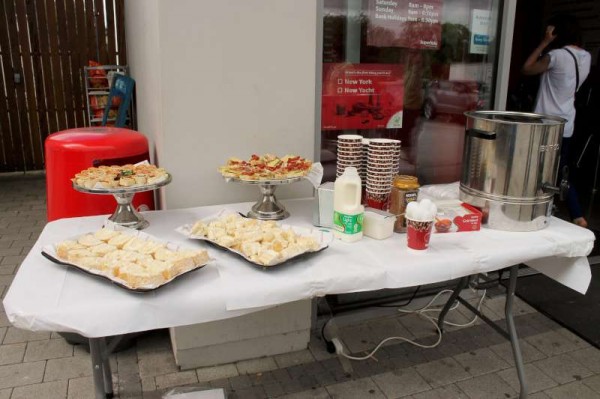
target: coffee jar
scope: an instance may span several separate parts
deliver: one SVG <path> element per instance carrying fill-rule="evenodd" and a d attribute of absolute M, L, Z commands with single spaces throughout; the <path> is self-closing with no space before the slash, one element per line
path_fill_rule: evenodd
<path fill-rule="evenodd" d="M 390 195 L 389 212 L 393 214 L 398 215 L 394 227 L 394 231 L 398 233 L 402 233 L 406 232 L 406 221 L 404 215 L 407 205 L 410 202 L 417 201 L 419 186 L 418 178 L 414 176 L 402 175 L 397 175 L 392 182 L 392 189 Z"/>

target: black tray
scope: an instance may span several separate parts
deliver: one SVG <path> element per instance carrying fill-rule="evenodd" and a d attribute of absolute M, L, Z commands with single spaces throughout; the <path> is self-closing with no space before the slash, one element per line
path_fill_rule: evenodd
<path fill-rule="evenodd" d="M 182 276 L 202 268 L 208 264 L 199 265 L 194 268 L 189 270 L 174 277 L 160 285 L 156 287 L 148 288 L 132 288 L 124 284 L 105 275 L 92 272 L 92 271 L 74 264 L 63 261 L 51 255 L 44 251 L 41 251 L 42 255 L 54 263 L 71 267 L 84 272 L 87 274 L 107 280 L 116 285 L 131 292 L 142 293 L 154 291 L 168 284 Z"/>
<path fill-rule="evenodd" d="M 188 237 L 193 240 L 199 240 L 207 243 L 226 252 L 237 256 L 243 259 L 250 264 L 258 268 L 263 269 L 267 269 L 278 268 L 279 266 L 283 266 L 302 257 L 306 257 L 312 254 L 316 254 L 328 248 L 328 245 L 327 245 L 315 251 L 309 251 L 298 254 L 294 256 L 272 265 L 265 265 L 255 262 L 248 258 L 243 254 L 239 252 L 223 246 L 215 242 L 205 238 Z"/>

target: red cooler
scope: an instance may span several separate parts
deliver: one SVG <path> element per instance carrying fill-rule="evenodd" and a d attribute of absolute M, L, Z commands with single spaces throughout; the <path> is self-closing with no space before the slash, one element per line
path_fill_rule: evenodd
<path fill-rule="evenodd" d="M 62 218 L 106 214 L 111 214 L 115 211 L 117 204 L 113 195 L 105 195 L 81 193 L 73 189 L 71 179 L 77 173 L 91 166 L 132 164 L 149 159 L 148 142 L 146 137 L 141 133 L 128 129 L 109 127 L 91 127 L 71 129 L 55 133 L 48 136 L 45 142 L 46 179 L 47 191 L 47 219 L 51 221 Z M 154 209 L 154 196 L 153 191 L 135 193 L 133 201 L 134 208 L 139 211 Z"/>

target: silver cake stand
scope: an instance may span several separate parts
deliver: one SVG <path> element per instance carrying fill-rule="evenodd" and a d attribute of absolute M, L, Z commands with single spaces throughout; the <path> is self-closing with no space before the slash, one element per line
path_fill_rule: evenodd
<path fill-rule="evenodd" d="M 169 173 L 166 178 L 154 184 L 149 185 L 114 188 L 85 188 L 73 183 L 73 187 L 76 191 L 93 194 L 109 195 L 113 195 L 117 203 L 117 206 L 114 212 L 108 219 L 115 224 L 129 228 L 141 230 L 149 226 L 149 222 L 142 217 L 135 209 L 132 203 L 135 193 L 150 191 L 157 189 L 168 184 L 173 180 Z"/>
<path fill-rule="evenodd" d="M 277 186 L 290 184 L 303 179 L 303 176 L 296 177 L 285 179 L 257 180 L 246 180 L 230 177 L 225 177 L 226 182 L 232 182 L 251 185 L 258 185 L 261 193 L 261 198 L 254 204 L 249 212 L 248 211 L 247 217 L 261 220 L 281 220 L 290 216 L 289 212 L 285 210 L 284 206 L 277 200 L 274 193 L 277 187 Z"/>

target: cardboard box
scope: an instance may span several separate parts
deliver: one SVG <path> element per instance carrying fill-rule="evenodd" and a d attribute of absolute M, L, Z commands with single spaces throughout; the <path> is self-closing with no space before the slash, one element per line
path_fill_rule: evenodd
<path fill-rule="evenodd" d="M 334 182 L 327 182 L 319 186 L 316 191 L 313 214 L 313 224 L 318 227 L 333 228 L 333 206 L 334 186 Z"/>
<path fill-rule="evenodd" d="M 477 231 L 481 229 L 482 214 L 478 209 L 470 205 L 457 200 L 441 200 L 433 202 L 438 206 L 438 212 L 436 216 L 436 221 L 432 232 L 437 233 L 460 232 Z"/>

